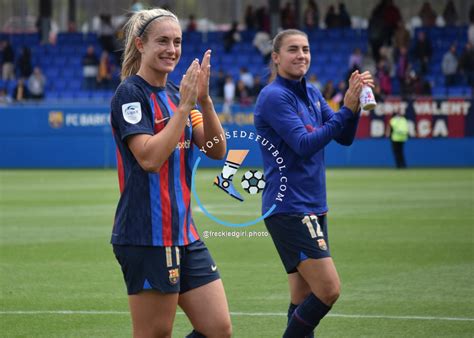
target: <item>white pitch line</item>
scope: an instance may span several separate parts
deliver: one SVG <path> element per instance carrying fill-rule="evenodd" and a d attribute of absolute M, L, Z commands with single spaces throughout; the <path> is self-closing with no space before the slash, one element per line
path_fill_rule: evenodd
<path fill-rule="evenodd" d="M 474 318 L 460 317 L 447 317 L 425 316 L 402 316 L 380 315 L 344 314 L 330 313 L 328 317 L 350 318 L 357 319 L 382 319 L 405 320 L 427 320 L 456 321 L 474 321 Z M 129 315 L 129 312 L 125 311 L 105 311 L 83 310 L 79 310 L 75 311 L 71 310 L 43 311 L 36 311 L 0 311 L 0 315 L 42 315 L 46 314 L 57 315 Z M 230 316 L 251 316 L 274 317 L 276 316 L 281 317 L 286 317 L 287 313 L 271 312 L 231 312 Z M 184 315 L 184 312 L 177 312 L 178 315 Z"/>

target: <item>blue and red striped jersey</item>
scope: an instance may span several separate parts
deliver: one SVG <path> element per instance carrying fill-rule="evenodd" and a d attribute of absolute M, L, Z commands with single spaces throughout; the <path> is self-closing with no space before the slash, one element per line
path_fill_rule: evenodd
<path fill-rule="evenodd" d="M 164 128 L 176 110 L 179 103 L 179 88 L 168 81 L 166 87 L 153 87 L 136 74 L 123 81 L 117 89 L 111 103 L 111 123 L 117 150 L 117 162 L 120 191 L 121 195 L 116 211 L 111 240 L 112 244 L 125 245 L 166 246 L 187 245 L 200 239 L 192 218 L 190 196 L 193 159 L 192 128 L 190 118 L 175 149 L 156 174 L 143 170 L 128 147 L 127 137 L 138 134 L 157 134 Z"/>

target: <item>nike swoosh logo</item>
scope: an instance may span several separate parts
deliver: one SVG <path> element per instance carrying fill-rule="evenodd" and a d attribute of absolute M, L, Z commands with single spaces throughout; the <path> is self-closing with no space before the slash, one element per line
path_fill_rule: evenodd
<path fill-rule="evenodd" d="M 166 117 L 164 118 L 159 120 L 155 119 L 155 124 L 157 124 L 166 120 L 170 118 L 171 117 Z"/>
<path fill-rule="evenodd" d="M 215 265 L 211 265 L 211 269 L 213 272 L 217 271 L 217 266 Z"/>

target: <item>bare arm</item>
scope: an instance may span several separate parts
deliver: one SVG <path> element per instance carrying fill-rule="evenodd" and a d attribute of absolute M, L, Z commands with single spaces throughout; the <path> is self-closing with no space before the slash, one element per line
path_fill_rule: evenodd
<path fill-rule="evenodd" d="M 199 64 L 196 59 L 188 69 L 181 82 L 180 91 L 181 100 L 176 113 L 172 116 L 164 129 L 155 135 L 139 134 L 131 136 L 127 139 L 128 146 L 140 165 L 145 171 L 154 172 L 158 171 L 174 150 L 180 138 L 185 127 L 190 112 L 196 103 L 197 97 L 197 86 L 200 70 Z"/>
<path fill-rule="evenodd" d="M 203 120 L 203 124 L 193 129 L 193 138 L 194 142 L 199 148 L 204 150 L 206 155 L 207 156 L 213 159 L 221 159 L 225 156 L 226 150 L 226 140 L 224 136 L 224 131 L 217 115 L 215 111 L 213 103 L 209 93 L 210 63 L 211 51 L 207 50 L 204 55 L 201 65 L 201 71 L 199 79 L 198 92 L 198 101 L 202 109 Z M 207 147 L 205 143 L 209 141 L 213 143 L 212 147 Z"/>

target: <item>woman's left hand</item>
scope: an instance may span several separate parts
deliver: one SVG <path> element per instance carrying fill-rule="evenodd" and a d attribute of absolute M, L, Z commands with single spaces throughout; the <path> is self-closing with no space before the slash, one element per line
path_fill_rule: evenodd
<path fill-rule="evenodd" d="M 198 100 L 200 103 L 208 99 L 209 97 L 209 91 L 210 73 L 210 69 L 211 67 L 210 62 L 211 54 L 211 50 L 207 50 L 204 54 L 201 64 L 201 70 L 200 75 L 198 81 Z"/>

